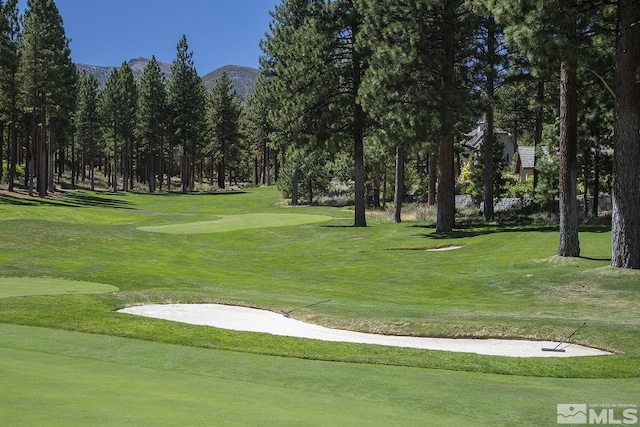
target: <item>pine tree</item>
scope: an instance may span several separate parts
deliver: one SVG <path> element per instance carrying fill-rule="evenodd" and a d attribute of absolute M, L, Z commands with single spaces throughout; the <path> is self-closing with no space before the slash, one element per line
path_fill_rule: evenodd
<path fill-rule="evenodd" d="M 358 43 L 362 17 L 352 0 L 340 0 L 327 3 L 321 0 L 308 1 L 286 0 L 272 14 L 271 32 L 262 44 L 265 55 L 261 63 L 266 75 L 273 78 L 272 90 L 275 102 L 274 123 L 282 132 L 291 136 L 295 144 L 312 141 L 320 147 L 339 143 L 348 139 L 354 166 L 355 200 L 354 225 L 358 227 L 366 227 L 366 217 L 364 149 L 365 114 L 358 99 L 362 75 L 366 64 Z"/>
<path fill-rule="evenodd" d="M 254 183 L 256 186 L 260 185 L 262 175 L 265 179 L 262 181 L 267 185 L 271 185 L 270 180 L 266 179 L 269 169 L 270 136 L 273 131 L 273 127 L 269 117 L 270 105 L 272 104 L 269 99 L 269 88 L 270 80 L 261 73 L 253 91 L 247 100 L 245 106 L 242 111 L 240 122 L 241 134 L 245 141 L 245 145 L 253 157 L 254 165 Z"/>
<path fill-rule="evenodd" d="M 20 51 L 19 77 L 24 107 L 31 113 L 31 141 L 29 153 L 30 195 L 33 188 L 33 177 L 37 175 L 38 194 L 44 198 L 52 188 L 53 161 L 55 146 L 55 132 L 58 121 L 69 121 L 74 97 L 73 88 L 76 75 L 75 68 L 70 58 L 70 51 L 61 16 L 53 0 L 28 0 L 24 20 Z M 37 163 L 37 174 L 34 164 Z"/>
<path fill-rule="evenodd" d="M 382 127 L 391 129 L 394 136 L 404 134 L 405 141 L 425 142 L 433 138 L 428 135 L 437 135 L 438 159 L 438 210 L 437 231 L 442 232 L 451 231 L 455 224 L 455 178 L 454 159 L 455 127 L 464 110 L 469 89 L 463 87 L 469 54 L 468 46 L 472 28 L 467 21 L 471 15 L 464 8 L 463 2 L 451 0 L 434 1 L 426 0 L 395 0 L 384 2 L 369 0 L 359 0 L 365 19 L 362 43 L 370 52 L 369 67 L 366 71 L 360 96 L 367 111 L 374 117 L 382 118 Z"/>
<path fill-rule="evenodd" d="M 99 93 L 98 90 L 98 81 L 95 75 L 89 74 L 80 75 L 77 108 L 75 117 L 76 131 L 76 138 L 83 153 L 83 158 L 89 162 L 89 174 L 91 190 L 95 190 L 95 164 L 98 151 L 98 142 L 100 138 L 100 120 L 98 108 Z M 86 167 L 83 163 L 82 168 Z"/>
<path fill-rule="evenodd" d="M 17 155 L 18 146 L 17 141 L 18 97 L 19 90 L 17 76 L 19 61 L 19 46 L 20 24 L 17 0 L 9 0 L 5 3 L 0 2 L 0 131 L 0 160 L 2 156 L 3 135 L 2 128 L 5 122 L 9 124 L 8 129 L 9 150 L 8 161 L 8 185 L 9 191 L 13 191 L 16 177 Z M 5 173 L 0 165 L 0 177 Z"/>
<path fill-rule="evenodd" d="M 560 209 L 560 236 L 558 248 L 558 256 L 575 257 L 580 256 L 580 248 L 578 232 L 577 178 L 577 153 L 578 149 L 577 130 L 578 104 L 577 83 L 577 71 L 581 58 L 588 56 L 591 39 L 606 25 L 612 11 L 606 1 L 566 0 L 551 2 L 520 2 L 515 4 L 506 0 L 493 0 L 494 13 L 508 26 L 505 31 L 511 42 L 532 58 L 546 65 L 557 64 L 560 70 L 560 174 L 559 187 Z"/>
<path fill-rule="evenodd" d="M 121 170 L 123 178 L 123 191 L 129 191 L 129 177 L 131 165 L 131 145 L 133 141 L 136 116 L 137 90 L 136 83 L 131 69 L 125 61 L 119 69 L 114 69 L 108 77 L 102 92 L 99 105 L 106 139 L 111 142 L 111 154 L 112 158 L 111 175 L 111 182 L 114 193 L 118 191 L 118 177 Z"/>
<path fill-rule="evenodd" d="M 240 109 L 236 101 L 235 91 L 233 89 L 233 84 L 226 72 L 223 72 L 217 80 L 209 97 L 207 107 L 207 117 L 211 141 L 211 150 L 212 158 L 217 161 L 218 188 L 225 189 L 226 175 L 230 161 L 238 159 L 233 159 L 232 153 L 237 150 L 239 139 L 239 121 Z"/>
<path fill-rule="evenodd" d="M 180 145 L 182 149 L 181 167 L 182 185 L 182 192 L 187 192 L 193 190 L 195 182 L 195 166 L 197 161 L 196 156 L 202 147 L 203 132 L 205 127 L 206 95 L 206 90 L 202 81 L 198 75 L 193 60 L 193 54 L 189 49 L 186 37 L 184 34 L 177 46 L 177 54 L 172 66 L 172 74 L 169 84 L 168 101 L 172 117 L 172 136 Z"/>
<path fill-rule="evenodd" d="M 160 170 L 162 148 L 168 130 L 166 124 L 168 117 L 167 94 L 163 76 L 159 64 L 154 55 L 144 70 L 140 83 L 139 95 L 137 133 L 144 153 L 144 164 L 145 176 L 148 183 L 150 192 L 155 192 L 157 177 Z"/>
<path fill-rule="evenodd" d="M 640 64 L 640 3 L 636 0 L 618 0 L 618 13 L 616 55 L 616 106 L 613 199 L 612 234 L 612 265 L 618 267 L 640 269 Z"/>

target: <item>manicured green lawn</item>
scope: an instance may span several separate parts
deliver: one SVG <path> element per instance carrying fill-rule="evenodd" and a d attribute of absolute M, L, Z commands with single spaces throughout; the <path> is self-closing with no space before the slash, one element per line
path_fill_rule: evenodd
<path fill-rule="evenodd" d="M 139 227 L 139 230 L 149 232 L 173 234 L 198 234 L 219 233 L 252 229 L 274 228 L 324 222 L 332 219 L 331 217 L 318 215 L 298 214 L 271 214 L 255 213 L 257 214 L 224 215 L 215 220 L 172 224 L 161 226 L 153 226 Z"/>
<path fill-rule="evenodd" d="M 353 425 L 353 419 L 372 425 L 422 424 L 426 416 L 429 425 L 555 424 L 556 403 L 640 403 L 640 327 L 639 272 L 610 268 L 610 232 L 599 228 L 584 229 L 580 235 L 583 259 L 556 258 L 557 229 L 545 227 L 466 226 L 447 235 L 436 234 L 432 224 L 409 222 L 400 224 L 371 220 L 367 229 L 351 228 L 353 213 L 344 208 L 286 207 L 272 187 L 228 194 L 186 195 L 146 195 L 79 192 L 57 201 L 24 201 L 0 197 L 0 299 L 0 369 L 16 390 L 3 387 L 0 396 L 10 424 L 47 424 L 47 418 L 60 420 L 49 424 L 87 424 L 100 417 L 106 425 L 171 423 L 186 412 L 190 417 L 185 424 L 208 424 L 213 412 L 223 424 L 255 424 L 259 412 L 263 424 Z M 149 302 L 224 302 L 280 311 L 330 298 L 328 303 L 295 311 L 294 317 L 326 325 L 364 331 L 439 336 L 508 337 L 561 340 L 586 320 L 587 324 L 575 337 L 576 342 L 616 351 L 617 356 L 571 359 L 519 359 L 322 342 L 227 331 L 119 314 L 118 307 Z M 443 252 L 425 250 L 446 245 L 463 245 L 461 249 Z M 40 284 L 50 282 L 52 295 L 37 295 Z M 59 284 L 88 284 L 84 291 L 60 288 Z M 175 228 L 172 233 L 149 232 L 147 227 Z M 22 411 L 41 400 L 41 411 Z M 129 377 L 138 383 L 118 392 Z M 21 284 L 7 291 L 2 283 Z M 247 402 L 259 401 L 254 411 Z"/>
<path fill-rule="evenodd" d="M 212 350 L 127 339 L 17 326 L 3 325 L 0 329 L 4 341 L 0 349 L 0 374 L 6 387 L 0 393 L 3 403 L 2 419 L 6 425 L 280 425 L 365 425 L 370 426 L 409 425 L 555 425 L 557 403 L 587 402 L 596 403 L 611 402 L 628 403 L 637 397 L 637 379 L 613 380 L 557 379 L 456 372 L 416 368 L 315 361 Z"/>
<path fill-rule="evenodd" d="M 74 294 L 88 294 L 112 292 L 117 292 L 118 288 L 111 285 L 107 285 L 69 280 L 45 278 L 0 278 L 0 298 L 4 298 L 20 296 L 47 295 Z"/>

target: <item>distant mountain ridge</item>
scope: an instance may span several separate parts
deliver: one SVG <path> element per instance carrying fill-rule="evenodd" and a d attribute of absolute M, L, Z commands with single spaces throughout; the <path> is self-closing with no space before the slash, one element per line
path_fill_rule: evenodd
<path fill-rule="evenodd" d="M 225 71 L 233 83 L 238 97 L 244 101 L 249 97 L 254 88 L 260 73 L 257 69 L 250 67 L 234 65 L 228 65 L 217 69 L 203 76 L 202 79 L 208 91 L 211 91 L 218 77 Z M 84 64 L 76 64 L 77 69 L 80 73 L 84 72 L 95 75 L 98 80 L 99 86 L 101 89 L 111 73 L 116 67 L 97 66 Z M 140 79 L 146 66 L 150 60 L 146 58 L 131 59 L 128 63 L 136 79 Z M 158 61 L 161 70 L 167 79 L 171 77 L 171 64 Z"/>
<path fill-rule="evenodd" d="M 214 86 L 216 81 L 224 71 L 228 75 L 234 86 L 237 96 L 244 101 L 247 99 L 253 90 L 258 79 L 260 72 L 258 69 L 244 66 L 231 65 L 227 65 L 211 72 L 202 77 L 202 79 L 208 91 L 211 92 Z"/>

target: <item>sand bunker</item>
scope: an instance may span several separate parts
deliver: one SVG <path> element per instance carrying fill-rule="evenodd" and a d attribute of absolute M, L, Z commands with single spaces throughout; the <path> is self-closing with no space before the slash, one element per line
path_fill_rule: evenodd
<path fill-rule="evenodd" d="M 450 251 L 460 249 L 464 247 L 465 246 L 459 245 L 453 245 L 451 246 L 446 246 L 429 249 L 426 250 L 429 252 L 435 252 Z"/>
<path fill-rule="evenodd" d="M 198 325 L 209 326 L 237 331 L 260 332 L 275 335 L 339 342 L 346 342 L 458 352 L 474 353 L 486 355 L 517 357 L 565 357 L 606 355 L 611 353 L 587 347 L 571 344 L 560 345 L 566 352 L 545 352 L 542 348 L 555 348 L 559 342 L 486 339 L 458 339 L 413 337 L 380 335 L 332 329 L 299 321 L 270 311 L 214 304 L 169 304 L 167 305 L 154 305 L 136 306 L 123 309 L 118 312 Z"/>

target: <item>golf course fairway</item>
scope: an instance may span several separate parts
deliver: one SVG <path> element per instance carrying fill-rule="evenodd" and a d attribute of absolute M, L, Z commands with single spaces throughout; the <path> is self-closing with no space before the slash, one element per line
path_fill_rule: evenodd
<path fill-rule="evenodd" d="M 0 277 L 0 298 L 4 298 L 22 296 L 47 295 L 74 294 L 93 294 L 111 292 L 117 292 L 118 288 L 111 285 L 69 280 L 48 278 L 12 278 Z"/>
<path fill-rule="evenodd" d="M 331 217 L 322 215 L 296 214 L 278 214 L 257 213 L 253 214 L 227 215 L 220 215 L 218 219 L 210 221 L 204 221 L 185 223 L 172 224 L 161 226 L 152 226 L 138 227 L 139 230 L 148 232 L 172 234 L 196 234 L 219 233 L 250 229 L 267 228 L 273 228 L 318 223 L 328 221 L 332 219 Z"/>

